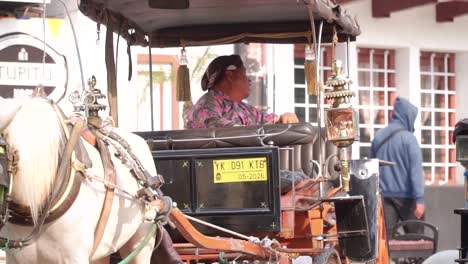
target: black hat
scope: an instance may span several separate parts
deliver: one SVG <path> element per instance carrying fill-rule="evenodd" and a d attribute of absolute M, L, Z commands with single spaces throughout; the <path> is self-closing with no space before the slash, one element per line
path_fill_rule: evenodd
<path fill-rule="evenodd" d="M 214 59 L 208 66 L 202 78 L 201 83 L 202 90 L 205 91 L 214 87 L 224 76 L 224 72 L 227 70 L 235 70 L 243 67 L 243 62 L 239 55 L 231 55 L 227 56 L 220 56 Z"/>

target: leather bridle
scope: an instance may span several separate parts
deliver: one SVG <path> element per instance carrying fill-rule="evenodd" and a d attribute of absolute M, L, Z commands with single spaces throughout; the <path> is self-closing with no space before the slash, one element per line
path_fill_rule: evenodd
<path fill-rule="evenodd" d="M 0 184 L 0 190 L 3 189 L 3 193 L 0 191 L 0 220 L 0 230 L 8 222 L 10 213 L 9 206 L 12 202 L 11 198 L 12 184 L 17 168 L 18 156 L 14 150 L 8 147 L 8 143 L 5 139 L 1 138 L 4 143 L 0 143 L 0 148 L 4 149 L 0 153 L 0 160 L 3 173 L 1 178 L 7 185 Z M 62 112 L 55 103 L 49 101 L 53 107 L 62 124 L 63 132 L 68 135 L 66 145 L 61 156 L 61 161 L 57 171 L 57 179 L 63 178 L 65 173 L 69 173 L 69 168 L 75 164 L 75 157 L 74 150 L 79 140 L 81 131 L 86 123 L 86 118 L 79 114 L 75 113 L 76 118 L 72 118 L 66 121 L 62 119 Z M 0 247 L 4 249 L 18 249 L 28 245 L 35 241 L 40 235 L 46 219 L 49 215 L 52 203 L 57 197 L 58 193 L 54 182 L 52 190 L 45 203 L 37 221 L 29 235 L 25 238 L 14 240 L 4 237 L 0 237 Z M 65 122 L 70 123 L 73 127 L 70 133 L 66 128 Z M 20 108 L 5 127 L 5 131 L 10 124 L 11 124 Z"/>

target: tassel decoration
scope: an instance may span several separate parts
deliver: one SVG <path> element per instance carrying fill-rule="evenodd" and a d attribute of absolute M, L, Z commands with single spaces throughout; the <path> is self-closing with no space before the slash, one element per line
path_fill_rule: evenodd
<path fill-rule="evenodd" d="M 191 101 L 190 80 L 190 76 L 189 69 L 187 65 L 188 63 L 186 55 L 185 48 L 183 48 L 181 52 L 181 55 L 179 59 L 179 66 L 177 71 L 176 90 L 176 100 L 180 102 L 184 102 Z"/>
<path fill-rule="evenodd" d="M 317 69 L 316 60 L 314 52 L 310 46 L 306 44 L 305 54 L 304 67 L 305 75 L 307 86 L 307 90 L 309 95 L 316 95 L 317 93 L 316 81 L 317 79 Z"/>

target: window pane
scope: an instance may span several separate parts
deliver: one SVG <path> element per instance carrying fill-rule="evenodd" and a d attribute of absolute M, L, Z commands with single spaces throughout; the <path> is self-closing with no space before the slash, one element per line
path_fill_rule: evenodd
<path fill-rule="evenodd" d="M 445 72 L 445 60 L 445 54 L 437 54 L 434 58 L 434 67 L 433 71 L 436 72 Z"/>
<path fill-rule="evenodd" d="M 370 66 L 370 49 L 366 48 L 358 48 L 358 68 L 369 68 Z"/>
<path fill-rule="evenodd" d="M 317 104 L 317 95 L 309 95 L 309 104 Z"/>
<path fill-rule="evenodd" d="M 386 87 L 385 76 L 386 75 L 382 72 L 374 72 L 373 75 L 373 86 L 376 87 Z"/>
<path fill-rule="evenodd" d="M 430 144 L 432 143 L 431 140 L 432 131 L 430 130 L 422 130 L 421 133 L 421 143 L 424 144 Z"/>
<path fill-rule="evenodd" d="M 445 84 L 444 77 L 440 76 L 433 76 L 433 86 L 434 90 L 445 90 Z"/>
<path fill-rule="evenodd" d="M 428 162 L 432 162 L 432 161 L 431 157 L 432 159 L 431 149 L 429 148 L 422 148 L 423 162 L 430 163 Z"/>
<path fill-rule="evenodd" d="M 376 52 L 374 52 L 373 61 L 373 69 L 385 69 L 384 59 L 384 55 L 382 54 L 376 54 Z"/>
<path fill-rule="evenodd" d="M 370 136 L 370 132 L 369 128 L 360 128 L 360 142 L 369 142 L 371 141 Z"/>
<path fill-rule="evenodd" d="M 445 155 L 445 149 L 435 149 L 435 154 L 433 155 L 435 155 L 434 159 L 435 157 L 435 162 L 438 163 L 445 163 L 446 160 Z"/>
<path fill-rule="evenodd" d="M 296 86 L 295 91 L 295 95 L 294 93 L 295 99 L 295 103 L 305 103 L 305 88 L 297 88 Z"/>
<path fill-rule="evenodd" d="M 446 126 L 446 120 L 445 113 L 443 112 L 435 112 L 434 115 L 434 122 L 435 120 L 434 125 L 437 126 Z"/>
<path fill-rule="evenodd" d="M 455 109 L 456 107 L 456 100 L 455 95 L 448 95 L 448 108 L 451 109 Z"/>
<path fill-rule="evenodd" d="M 317 120 L 317 108 L 313 107 L 310 107 L 309 110 L 309 119 L 310 121 L 308 122 L 316 122 Z"/>
<path fill-rule="evenodd" d="M 388 91 L 388 102 L 389 106 L 392 106 L 394 104 L 396 97 L 396 93 L 393 91 Z"/>
<path fill-rule="evenodd" d="M 374 100 L 374 105 L 383 106 L 385 106 L 385 92 L 383 91 L 375 91 L 373 92 Z"/>
<path fill-rule="evenodd" d="M 449 161 L 447 162 L 454 163 L 456 162 L 456 156 L 455 149 L 450 149 L 449 152 Z"/>
<path fill-rule="evenodd" d="M 294 59 L 294 64 L 297 65 L 304 65 L 305 58 L 299 57 L 299 58 L 297 57 L 295 58 Z M 303 54 L 302 56 L 304 56 Z"/>
<path fill-rule="evenodd" d="M 295 79 L 294 78 L 295 84 L 305 84 L 305 80 L 304 69 L 297 69 L 297 67 L 294 71 L 294 75 Z"/>
<path fill-rule="evenodd" d="M 436 179 L 444 180 L 445 178 L 445 168 L 443 167 L 436 167 L 435 170 Z"/>
<path fill-rule="evenodd" d="M 447 83 L 448 87 L 447 86 L 448 90 L 453 91 L 455 91 L 455 77 L 453 76 L 449 76 L 448 79 L 448 85 Z"/>
<path fill-rule="evenodd" d="M 393 110 L 387 110 L 388 120 L 391 121 L 393 116 L 392 117 Z"/>
<path fill-rule="evenodd" d="M 369 124 L 370 122 L 370 110 L 364 109 L 359 109 L 359 123 L 364 124 Z"/>
<path fill-rule="evenodd" d="M 361 86 L 366 86 L 366 87 L 370 86 L 370 73 L 368 72 L 359 71 L 358 74 L 358 85 Z"/>
<path fill-rule="evenodd" d="M 396 87 L 395 80 L 395 74 L 393 73 L 387 73 L 388 77 L 388 87 Z"/>
<path fill-rule="evenodd" d="M 430 108 L 432 106 L 431 101 L 431 94 L 425 93 L 421 93 L 421 107 L 428 108 Z"/>
<path fill-rule="evenodd" d="M 426 167 L 425 165 L 424 170 L 425 180 L 428 181 L 432 180 L 431 179 L 431 175 L 432 173 L 431 171 L 431 167 Z"/>
<path fill-rule="evenodd" d="M 297 116 L 300 122 L 306 122 L 305 117 L 305 108 L 303 107 L 295 107 L 295 113 Z"/>
<path fill-rule="evenodd" d="M 395 68 L 395 54 L 393 50 L 391 50 L 389 55 L 388 58 L 388 69 L 390 69 L 394 70 Z"/>
<path fill-rule="evenodd" d="M 424 90 L 431 90 L 431 79 L 429 75 L 421 75 L 421 89 Z"/>
<path fill-rule="evenodd" d="M 456 120 L 455 117 L 455 113 L 451 112 L 449 114 L 449 122 L 448 126 L 450 127 L 454 127 L 456 122 L 454 121 Z"/>
<path fill-rule="evenodd" d="M 439 145 L 446 144 L 446 142 L 445 135 L 446 137 L 446 132 L 442 130 L 436 130 L 434 134 L 435 134 L 435 144 L 441 144 Z"/>
<path fill-rule="evenodd" d="M 429 58 L 424 59 L 422 58 L 421 57 L 421 62 L 420 71 L 425 72 L 429 72 L 431 71 L 430 66 L 430 62 Z"/>
<path fill-rule="evenodd" d="M 374 113 L 375 113 L 374 124 L 380 124 L 385 125 L 385 110 L 375 110 Z"/>
<path fill-rule="evenodd" d="M 359 93 L 359 104 L 362 105 L 370 105 L 370 91 L 368 90 L 360 90 Z"/>
<path fill-rule="evenodd" d="M 449 179 L 451 183 L 455 183 L 456 175 L 456 167 L 449 167 Z"/>
<path fill-rule="evenodd" d="M 455 68 L 455 56 L 454 54 L 450 54 L 448 61 L 448 72 L 450 73 L 454 73 L 455 71 L 454 66 Z"/>
<path fill-rule="evenodd" d="M 432 124 L 431 116 L 431 112 L 425 111 L 421 111 L 421 121 L 423 126 L 431 126 Z"/>
<path fill-rule="evenodd" d="M 437 108 L 446 108 L 445 99 L 445 95 L 443 94 L 434 94 L 434 107 Z"/>

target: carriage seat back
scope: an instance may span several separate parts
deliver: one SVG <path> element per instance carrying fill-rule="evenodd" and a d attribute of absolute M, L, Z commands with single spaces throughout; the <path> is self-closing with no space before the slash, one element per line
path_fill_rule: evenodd
<path fill-rule="evenodd" d="M 270 145 L 282 147 L 290 147 L 290 150 L 286 149 L 280 151 L 280 169 L 285 170 L 301 170 L 307 175 L 311 175 L 313 169 L 312 160 L 317 158 L 318 151 L 317 136 L 317 128 L 307 123 L 287 125 L 283 124 L 248 126 L 244 126 L 225 128 L 194 129 L 184 130 L 138 132 L 139 135 L 146 139 L 152 151 L 165 150 L 199 149 L 214 148 L 247 147 Z M 334 151 L 333 145 L 327 145 L 325 152 L 330 153 Z"/>

